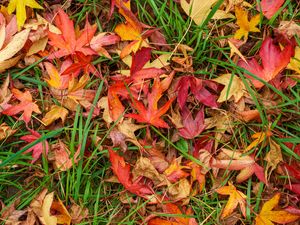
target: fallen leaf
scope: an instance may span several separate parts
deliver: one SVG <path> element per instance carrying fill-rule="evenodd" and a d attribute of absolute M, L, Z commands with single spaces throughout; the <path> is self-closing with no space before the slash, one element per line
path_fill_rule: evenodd
<path fill-rule="evenodd" d="M 266 138 L 272 136 L 272 135 L 271 131 L 268 130 L 264 132 L 259 132 L 255 133 L 251 136 L 254 140 L 250 143 L 244 151 L 247 152 L 255 147 L 256 147 L 261 143 L 265 142 L 268 139 Z"/>
<path fill-rule="evenodd" d="M 239 52 L 238 46 L 242 45 L 243 42 L 239 40 L 234 39 L 230 38 L 232 39 L 228 39 L 228 43 L 230 48 L 230 58 L 236 53 L 243 61 L 247 62 L 247 61 L 240 51 Z"/>
<path fill-rule="evenodd" d="M 4 122 L 1 124 L 0 125 L 0 140 L 6 139 L 7 138 L 16 132 L 17 131 L 13 129 Z"/>
<path fill-rule="evenodd" d="M 155 168 L 149 159 L 144 157 L 140 157 L 137 161 L 132 171 L 133 177 L 133 179 L 136 179 L 141 176 L 147 177 L 153 181 L 155 185 L 161 184 L 166 178 L 166 177 L 159 173 Z"/>
<path fill-rule="evenodd" d="M 286 224 L 298 220 L 300 217 L 299 215 L 289 213 L 289 212 L 282 210 L 273 211 L 274 208 L 277 207 L 280 199 L 280 193 L 276 193 L 271 199 L 264 203 L 264 204 L 260 212 L 256 217 L 255 219 L 256 223 L 256 225 L 274 225 L 274 223 L 273 222 L 281 224 Z"/>
<path fill-rule="evenodd" d="M 31 163 L 33 163 L 38 160 L 41 155 L 43 154 L 47 155 L 49 150 L 49 145 L 47 141 L 43 141 L 36 144 L 24 152 L 25 153 L 33 152 L 32 153 L 32 157 L 33 159 Z M 29 130 L 31 134 L 22 136 L 20 139 L 27 142 L 28 143 L 30 143 L 42 137 L 39 133 L 31 129 Z"/>
<path fill-rule="evenodd" d="M 60 58 L 63 57 L 76 54 L 76 52 L 81 52 L 85 55 L 95 55 L 98 53 L 92 49 L 89 45 L 96 31 L 97 27 L 96 26 L 92 26 L 88 23 L 87 19 L 84 29 L 80 31 L 80 36 L 76 37 L 74 28 L 73 21 L 69 19 L 68 15 L 59 7 L 57 16 L 55 18 L 55 24 L 62 32 L 62 34 L 57 34 L 50 31 L 48 33 L 49 40 L 49 44 L 53 46 L 58 48 L 59 50 L 55 51 L 48 56 L 48 59 Z"/>
<path fill-rule="evenodd" d="M 181 179 L 177 182 L 173 184 L 169 184 L 168 186 L 168 190 L 167 190 L 169 195 L 172 200 L 177 201 L 181 201 L 181 200 L 185 202 L 185 199 L 189 197 L 190 195 L 191 190 L 191 186 L 189 182 L 186 178 L 182 178 L 184 179 Z M 187 200 L 188 202 L 188 199 Z"/>
<path fill-rule="evenodd" d="M 295 54 L 293 58 L 291 58 L 289 64 L 287 65 L 287 69 L 294 70 L 299 76 L 300 74 L 300 47 L 298 46 L 296 46 L 295 49 Z"/>
<path fill-rule="evenodd" d="M 9 43 L 1 50 L 0 51 L 0 62 L 5 62 L 5 61 L 10 59 L 23 48 L 28 38 L 28 37 L 30 30 L 31 29 L 26 29 L 14 35 Z"/>
<path fill-rule="evenodd" d="M 185 106 L 189 93 L 189 89 L 190 90 L 197 100 L 207 106 L 212 107 L 216 107 L 217 109 L 218 105 L 216 99 L 216 95 L 212 94 L 209 90 L 210 89 L 215 90 L 217 89 L 217 85 L 213 82 L 212 81 L 199 79 L 191 76 L 184 76 L 179 79 L 179 80 L 176 86 L 176 90 L 178 91 L 177 100 L 178 103 L 181 109 Z"/>
<path fill-rule="evenodd" d="M 74 154 L 75 155 L 71 155 L 71 153 L 67 146 L 61 141 L 59 139 L 58 143 L 54 144 L 51 145 L 51 152 L 52 156 L 49 157 L 49 160 L 54 162 L 53 163 L 55 168 L 61 171 L 66 171 L 71 168 L 74 166 L 72 165 L 76 165 L 79 159 L 78 158 L 78 157 L 80 153 L 80 144 L 77 150 Z"/>
<path fill-rule="evenodd" d="M 264 168 L 260 166 L 255 162 L 254 155 L 243 155 L 242 152 L 229 150 L 229 149 L 222 148 L 220 153 L 223 153 L 217 156 L 217 158 L 212 161 L 211 166 L 211 167 L 216 168 L 228 170 L 240 170 L 240 173 L 237 175 L 236 180 L 237 183 L 241 183 L 245 181 L 249 178 L 254 174 L 255 174 L 260 181 L 266 184 L 267 184 L 267 181 L 264 174 Z"/>
<path fill-rule="evenodd" d="M 39 9 L 43 9 L 43 7 L 38 4 L 35 0 L 10 0 L 7 9 L 9 14 L 10 12 L 10 14 L 15 11 L 16 11 L 17 21 L 19 31 L 20 29 L 24 24 L 26 19 L 26 6 L 33 8 Z"/>
<path fill-rule="evenodd" d="M 275 44 L 273 38 L 267 37 L 263 42 L 260 50 L 259 55 L 262 60 L 262 66 L 257 63 L 256 59 L 252 59 L 249 61 L 247 63 L 241 60 L 238 63 L 239 66 L 247 70 L 256 76 L 262 79 L 267 82 L 268 82 L 275 78 L 282 70 L 286 68 L 288 64 L 293 53 L 293 47 L 290 45 L 286 46 L 282 51 L 279 46 Z M 264 84 L 251 76 L 247 75 L 244 76 L 248 77 L 256 88 L 260 88 L 264 86 Z"/>
<path fill-rule="evenodd" d="M 232 183 L 228 182 L 229 186 L 225 186 L 217 189 L 216 191 L 218 194 L 225 195 L 229 195 L 229 199 L 225 207 L 222 212 L 221 218 L 223 219 L 232 214 L 235 208 L 239 205 L 240 207 L 240 209 L 244 217 L 246 217 L 246 198 L 248 197 L 241 192 L 237 190 L 235 186 Z"/>
<path fill-rule="evenodd" d="M 267 19 L 271 19 L 271 18 L 280 8 L 285 1 L 286 0 L 262 0 L 260 4 L 261 5 L 257 5 L 257 8 L 260 12 L 260 7 L 263 14 Z"/>
<path fill-rule="evenodd" d="M 202 107 L 198 112 L 196 115 L 195 119 L 194 119 L 191 111 L 185 106 L 181 111 L 182 117 L 182 121 L 183 127 L 178 129 L 179 135 L 187 139 L 192 139 L 200 134 L 205 128 L 206 127 L 204 123 L 204 108 Z"/>
<path fill-rule="evenodd" d="M 219 78 L 212 79 L 212 80 L 225 86 L 221 93 L 219 99 L 218 97 L 218 102 L 223 102 L 228 100 L 232 97 L 233 97 L 235 102 L 238 102 L 247 92 L 246 93 L 246 88 L 243 82 L 240 78 L 235 75 L 231 74 L 225 74 L 218 77 Z"/>
<path fill-rule="evenodd" d="M 120 183 L 130 192 L 139 196 L 144 197 L 152 194 L 152 190 L 148 187 L 137 180 L 133 182 L 131 176 L 130 169 L 130 165 L 125 162 L 124 158 L 120 156 L 116 153 L 113 150 L 109 149 L 109 158 L 112 165 L 112 169 L 114 173 L 117 177 Z"/>
<path fill-rule="evenodd" d="M 158 108 L 158 102 L 161 97 L 162 97 L 163 89 L 162 82 L 160 82 L 159 78 L 156 78 L 152 87 L 152 92 L 148 94 L 147 98 L 148 102 L 148 108 L 145 107 L 144 104 L 134 99 L 133 100 L 132 106 L 137 110 L 139 114 L 129 113 L 131 114 L 126 114 L 126 117 L 129 117 L 134 119 L 141 123 L 147 123 L 157 127 L 165 128 L 169 127 L 167 123 L 160 118 L 160 117 L 166 113 L 175 99 L 174 97 L 169 100 L 160 108 Z"/>
<path fill-rule="evenodd" d="M 243 36 L 245 41 L 246 39 L 247 41 L 249 32 L 260 32 L 260 31 L 256 26 L 259 24 L 260 20 L 260 16 L 259 14 L 251 18 L 249 22 L 248 17 L 248 11 L 247 11 L 240 7 L 235 7 L 235 13 L 237 20 L 237 24 L 240 28 L 236 32 L 234 36 L 234 38 L 239 39 L 241 39 Z"/>
<path fill-rule="evenodd" d="M 57 106 L 58 105 L 53 105 L 50 110 L 51 111 L 47 112 L 45 116 L 43 117 L 42 122 L 43 122 L 45 126 L 47 126 L 54 122 L 56 120 L 60 118 L 62 121 L 62 123 L 63 125 L 68 114 L 68 110 L 63 107 Z"/>
<path fill-rule="evenodd" d="M 11 106 L 6 109 L 3 112 L 2 110 L 2 114 L 8 115 L 10 116 L 15 115 L 23 111 L 22 118 L 26 124 L 30 121 L 31 117 L 33 112 L 40 114 L 41 112 L 39 109 L 38 105 L 36 103 L 32 102 L 32 97 L 29 91 L 22 92 L 17 89 L 13 88 L 12 91 L 13 95 L 21 102 L 17 105 Z"/>
<path fill-rule="evenodd" d="M 269 176 L 267 175 L 268 178 L 275 169 L 276 169 L 278 164 L 283 161 L 283 159 L 280 146 L 273 140 L 270 138 L 269 137 L 269 142 L 270 150 L 266 155 L 264 159 L 266 162 L 267 160 L 266 172 L 269 173 Z"/>
<path fill-rule="evenodd" d="M 287 35 L 289 37 L 287 38 L 292 38 L 294 36 L 300 36 L 300 26 L 295 21 L 291 20 L 289 21 L 280 21 L 278 28 L 278 32 L 279 31 Z"/>
<path fill-rule="evenodd" d="M 191 209 L 192 208 L 187 209 L 185 212 L 181 210 L 180 209 L 178 206 L 172 203 L 167 203 L 162 206 L 163 210 L 164 213 L 173 215 L 174 216 L 170 217 L 170 220 L 167 220 L 159 218 L 154 218 L 148 221 L 148 225 L 196 225 L 198 224 L 195 218 L 186 218 L 187 216 L 191 216 L 193 213 Z M 182 217 L 179 216 L 182 215 Z"/>
<path fill-rule="evenodd" d="M 197 25 L 201 25 L 202 23 L 206 18 L 211 10 L 211 8 L 215 2 L 218 2 L 215 0 L 205 0 L 201 1 L 197 0 L 191 0 L 189 3 L 185 0 L 180 0 L 180 2 L 181 6 L 186 14 L 191 17 L 191 18 Z"/>

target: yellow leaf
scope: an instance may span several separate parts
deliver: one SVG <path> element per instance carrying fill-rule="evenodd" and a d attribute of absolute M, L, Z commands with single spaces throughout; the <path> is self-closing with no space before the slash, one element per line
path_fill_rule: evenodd
<path fill-rule="evenodd" d="M 45 79 L 48 84 L 52 87 L 58 89 L 65 89 L 68 87 L 69 81 L 69 76 L 61 76 L 55 67 L 55 66 L 48 62 L 45 62 L 44 64 L 47 72 L 50 78 L 51 79 Z"/>
<path fill-rule="evenodd" d="M 266 132 L 258 132 L 252 135 L 252 138 L 255 140 L 251 142 L 249 146 L 247 146 L 247 147 L 244 151 L 246 152 L 257 146 L 259 144 L 265 141 L 268 136 L 269 138 L 272 134 L 271 131 L 267 130 Z"/>
<path fill-rule="evenodd" d="M 198 25 L 201 25 L 203 21 L 204 21 L 211 10 L 212 5 L 218 0 L 201 0 L 203 1 L 197 0 L 191 0 L 189 4 L 187 1 L 188 0 L 181 0 L 180 2 L 182 7 L 186 14 L 190 16 L 193 21 Z"/>
<path fill-rule="evenodd" d="M 246 200 L 247 196 L 242 193 L 243 192 L 238 191 L 234 185 L 229 182 L 229 186 L 225 186 L 220 188 L 216 190 L 217 193 L 223 195 L 230 195 L 229 199 L 224 209 L 223 210 L 221 217 L 222 219 L 232 214 L 235 208 L 239 205 L 241 210 L 244 217 L 246 216 L 246 207 L 245 209 L 246 204 Z"/>
<path fill-rule="evenodd" d="M 277 193 L 275 196 L 264 204 L 261 211 L 257 216 L 255 220 L 256 221 L 256 225 L 274 225 L 273 221 L 274 223 L 284 224 L 289 223 L 295 221 L 299 219 L 299 216 L 288 212 L 283 210 L 276 211 L 272 211 L 272 209 L 278 206 L 278 204 L 280 197 L 280 193 Z"/>
<path fill-rule="evenodd" d="M 56 217 L 51 215 L 50 213 L 51 207 L 53 200 L 54 196 L 54 192 L 50 192 L 52 193 L 47 194 L 44 199 L 43 201 L 42 208 L 42 218 L 45 223 L 45 225 L 57 225 L 57 219 Z"/>
<path fill-rule="evenodd" d="M 260 20 L 260 16 L 259 14 L 253 17 L 252 17 L 250 21 L 248 19 L 248 12 L 239 7 L 235 7 L 235 12 L 237 20 L 237 24 L 239 25 L 240 29 L 235 32 L 234 38 L 239 39 L 241 39 L 243 36 L 245 40 L 247 40 L 249 32 L 260 32 L 260 31 L 256 26 L 259 24 Z"/>
<path fill-rule="evenodd" d="M 299 74 L 300 74 L 300 47 L 298 46 L 296 46 L 295 50 L 295 54 L 293 58 L 290 59 L 290 63 L 288 64 L 287 69 L 293 70 Z"/>
<path fill-rule="evenodd" d="M 46 113 L 45 117 L 42 120 L 42 121 L 46 127 L 47 126 L 54 122 L 56 120 L 60 118 L 62 121 L 63 124 L 68 114 L 68 110 L 63 107 L 62 107 L 55 105 L 53 106 L 52 106 L 50 111 Z"/>
<path fill-rule="evenodd" d="M 229 74 L 226 74 L 222 75 L 212 80 L 216 82 L 225 85 L 225 86 L 221 93 L 219 99 L 218 97 L 218 102 L 223 102 L 228 100 L 232 97 L 234 98 L 235 102 L 238 102 L 246 93 L 246 89 L 242 80 L 238 77 L 234 75 Z"/>
<path fill-rule="evenodd" d="M 17 21 L 19 31 L 20 29 L 24 24 L 26 19 L 26 9 L 25 7 L 27 6 L 31 8 L 43 9 L 43 7 L 38 4 L 35 0 L 10 0 L 9 4 L 7 8 L 9 14 L 10 12 L 10 14 L 15 11 L 16 11 Z"/>
<path fill-rule="evenodd" d="M 247 62 L 247 61 L 240 51 L 239 50 L 237 46 L 230 40 L 228 40 L 228 42 L 230 49 L 230 59 L 234 54 L 235 52 L 243 61 Z M 234 40 L 236 40 L 235 38 Z"/>

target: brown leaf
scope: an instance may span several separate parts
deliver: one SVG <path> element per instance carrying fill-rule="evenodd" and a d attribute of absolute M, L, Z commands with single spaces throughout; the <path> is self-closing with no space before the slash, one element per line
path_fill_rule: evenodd
<path fill-rule="evenodd" d="M 6 139 L 7 138 L 16 132 L 17 131 L 10 128 L 12 127 L 8 126 L 5 122 L 1 124 L 0 125 L 0 140 Z"/>
<path fill-rule="evenodd" d="M 278 164 L 283 161 L 281 150 L 280 146 L 273 140 L 270 137 L 269 139 L 270 151 L 267 153 L 264 159 L 266 162 L 267 160 L 266 173 L 269 173 L 269 177 L 271 175 L 272 171 L 276 169 Z M 268 178 L 268 175 L 267 176 Z"/>
<path fill-rule="evenodd" d="M 166 181 L 166 177 L 159 173 L 155 168 L 149 159 L 144 157 L 140 157 L 137 161 L 132 171 L 133 177 L 135 179 L 141 176 L 147 177 L 153 181 L 155 185 L 162 183 L 165 179 Z"/>

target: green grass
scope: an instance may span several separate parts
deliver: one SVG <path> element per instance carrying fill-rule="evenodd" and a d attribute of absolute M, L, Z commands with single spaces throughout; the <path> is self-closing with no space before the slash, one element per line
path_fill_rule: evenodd
<path fill-rule="evenodd" d="M 18 130 L 17 135 L 9 142 L 0 140 L 0 198 L 6 206 L 12 204 L 17 199 L 21 199 L 17 208 L 21 209 L 28 205 L 42 189 L 46 188 L 50 191 L 55 191 L 56 195 L 68 206 L 73 198 L 77 204 L 89 209 L 89 219 L 79 224 L 139 224 L 144 218 L 143 212 L 169 216 L 160 212 L 152 212 L 146 201 L 137 197 L 137 203 L 122 204 L 119 199 L 118 194 L 125 194 L 121 185 L 105 182 L 112 174 L 108 159 L 107 148 L 108 136 L 114 125 L 109 130 L 105 126 L 102 117 L 92 118 L 93 108 L 85 118 L 82 109 L 78 108 L 72 115 L 74 119 L 67 122 L 64 127 L 52 130 L 44 130 L 41 138 L 26 146 L 19 138 L 29 133 L 22 122 L 17 122 L 15 118 L 0 115 L 0 124 L 4 122 Z M 219 36 L 215 29 L 223 29 L 226 25 L 235 20 L 220 21 L 206 20 L 202 26 L 198 26 L 187 16 L 183 12 L 178 3 L 173 1 L 155 0 L 137 0 L 133 2 L 140 21 L 151 26 L 159 28 L 166 38 L 172 52 L 179 44 L 184 44 L 194 48 L 192 53 L 194 73 L 196 77 L 210 79 L 224 73 L 231 73 L 239 75 L 243 80 L 261 116 L 262 122 L 245 123 L 238 121 L 235 125 L 235 129 L 225 146 L 230 143 L 232 149 L 239 149 L 246 146 L 252 142 L 251 135 L 256 131 L 266 130 L 270 126 L 277 131 L 272 138 L 279 143 L 286 158 L 292 157 L 300 160 L 298 156 L 283 144 L 288 141 L 299 145 L 299 124 L 300 84 L 286 91 L 279 90 L 268 84 L 269 89 L 278 95 L 280 99 L 277 105 L 267 108 L 280 111 L 275 117 L 270 118 L 266 107 L 256 91 L 247 83 L 243 72 L 229 56 L 229 46 L 220 46 L 220 42 L 233 35 Z M 55 142 L 61 136 L 73 155 L 80 145 L 80 161 L 69 170 L 64 172 L 53 169 L 45 157 L 35 165 L 30 164 L 30 156 L 22 154 L 28 149 L 37 143 L 47 139 L 50 144 Z M 219 216 L 228 199 L 221 197 L 212 189 L 214 178 L 210 172 L 207 176 L 207 183 L 203 192 L 191 197 L 189 205 L 194 211 L 194 216 L 200 224 L 220 224 Z M 43 108 L 50 103 L 46 92 L 47 85 L 42 78 L 42 72 L 37 65 L 40 61 L 21 70 L 11 70 L 10 74 L 13 80 L 19 79 L 25 86 L 38 90 L 35 100 L 41 103 Z M 258 192 L 255 196 L 251 191 L 258 181 L 254 177 L 236 187 L 248 195 L 247 208 L 247 217 L 240 220 L 249 225 L 259 211 L 263 193 L 267 188 L 261 182 L 258 186 Z M 95 0 L 76 0 L 72 17 L 78 25 L 82 25 L 85 20 L 86 13 L 92 14 L 100 7 L 103 13 L 110 9 Z M 177 150 L 179 155 L 201 165 L 201 161 L 191 156 L 185 147 L 171 140 L 171 134 L 166 134 L 151 126 L 152 135 L 165 142 L 168 149 L 173 148 Z M 263 19 L 262 24 L 276 28 L 279 20 L 288 20 L 299 17 L 299 11 L 296 4 L 286 0 L 286 11 L 281 10 L 270 20 Z M 112 20 L 108 24 L 92 15 L 89 18 L 97 23 L 99 30 L 110 32 L 123 19 L 115 12 Z M 94 106 L 104 94 L 107 88 L 104 80 L 95 78 L 90 86 L 98 91 L 93 102 Z M 108 79 L 109 75 L 118 64 L 120 59 L 114 55 L 112 61 L 99 57 L 93 64 L 107 64 L 110 69 L 103 79 Z M 260 48 L 262 37 L 261 33 L 249 36 L 258 43 L 250 49 L 247 56 L 254 55 Z M 237 173 L 228 171 L 224 176 L 223 185 Z M 129 144 L 129 151 L 137 151 L 137 147 Z M 102 137 L 100 143 L 92 142 L 97 137 Z M 89 157 L 84 155 L 84 150 L 88 146 Z M 258 152 L 263 156 L 266 150 L 261 148 Z M 281 121 L 290 117 L 295 118 L 285 122 Z M 217 7 L 215 7 L 209 16 L 212 17 Z M 144 130 L 138 134 L 143 139 Z M 177 73 L 178 78 L 186 73 Z M 188 148 L 191 149 L 191 142 L 187 142 Z M 259 160 L 260 165 L 264 165 L 265 161 Z M 173 51 L 173 55 L 180 55 L 177 51 Z M 201 136 L 210 132 L 206 131 Z"/>

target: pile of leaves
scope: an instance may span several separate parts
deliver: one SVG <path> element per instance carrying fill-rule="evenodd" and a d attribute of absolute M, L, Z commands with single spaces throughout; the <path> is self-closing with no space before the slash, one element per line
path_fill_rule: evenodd
<path fill-rule="evenodd" d="M 176 27 L 163 27 L 155 24 L 166 24 L 160 16 L 155 14 L 153 1 L 136 1 L 122 0 L 102 1 L 100 5 L 79 1 L 56 1 L 11 0 L 2 2 L 0 13 L 0 181 L 0 215 L 3 224 L 46 224 L 162 224 L 252 224 L 263 225 L 297 223 L 300 218 L 300 169 L 299 110 L 300 49 L 299 41 L 300 27 L 297 23 L 298 8 L 289 1 L 279 0 L 246 1 L 240 0 L 172 0 L 161 3 L 161 7 L 178 12 L 179 19 L 188 26 L 178 41 L 174 40 L 178 31 Z M 166 35 L 171 30 L 173 37 Z"/>

